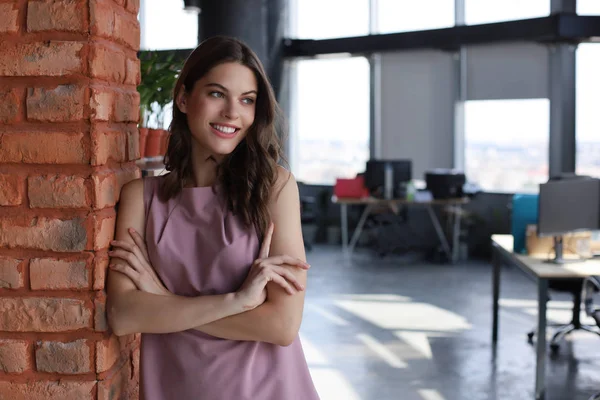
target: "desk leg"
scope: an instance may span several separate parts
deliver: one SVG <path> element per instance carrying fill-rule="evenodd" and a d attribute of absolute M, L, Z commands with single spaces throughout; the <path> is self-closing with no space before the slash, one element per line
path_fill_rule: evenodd
<path fill-rule="evenodd" d="M 354 231 L 348 247 L 349 252 L 352 253 L 355 246 L 359 238 L 367 218 L 371 212 L 373 206 L 372 204 L 368 204 L 362 214 L 357 226 Z"/>
<path fill-rule="evenodd" d="M 492 283 L 493 305 L 493 314 L 492 337 L 492 343 L 494 346 L 497 342 L 498 334 L 498 323 L 499 303 L 500 281 L 501 261 L 496 249 L 492 247 L 492 258 L 493 268 Z"/>
<path fill-rule="evenodd" d="M 460 235 L 461 220 L 462 214 L 462 209 L 460 205 L 454 207 L 455 211 L 454 216 L 453 235 L 452 240 L 452 262 L 455 263 L 457 262 L 459 257 Z"/>
<path fill-rule="evenodd" d="M 444 233 L 440 223 L 438 219 L 432 206 L 428 204 L 426 207 L 433 225 L 444 250 L 449 261 L 453 261 L 452 253 L 447 239 Z"/>
<path fill-rule="evenodd" d="M 536 347 L 536 373 L 535 392 L 536 400 L 543 400 L 545 395 L 545 369 L 546 347 L 546 313 L 548 297 L 548 280 L 544 279 L 538 279 L 538 331 Z"/>
<path fill-rule="evenodd" d="M 348 205 L 346 204 L 340 204 L 341 220 L 341 227 L 342 245 L 342 249 L 344 253 L 348 253 L 348 222 L 347 209 Z"/>

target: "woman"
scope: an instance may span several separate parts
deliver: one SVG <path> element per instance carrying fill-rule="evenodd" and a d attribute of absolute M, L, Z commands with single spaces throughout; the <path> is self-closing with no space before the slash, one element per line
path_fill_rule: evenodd
<path fill-rule="evenodd" d="M 300 224 L 298 188 L 293 176 L 278 165 L 280 148 L 274 125 L 277 107 L 273 92 L 259 59 L 246 45 L 232 38 L 216 37 L 202 42 L 188 58 L 176 83 L 171 135 L 165 160 L 168 175 L 131 181 L 122 188 L 108 284 L 108 318 L 115 335 L 142 332 L 140 364 L 141 398 L 147 400 L 205 399 L 210 400 L 318 400 L 298 337 L 302 313 L 307 270 Z"/>

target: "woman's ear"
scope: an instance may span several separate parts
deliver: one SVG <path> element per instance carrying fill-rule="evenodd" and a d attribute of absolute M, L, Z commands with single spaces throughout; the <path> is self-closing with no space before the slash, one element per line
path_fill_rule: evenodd
<path fill-rule="evenodd" d="M 182 85 L 176 97 L 176 102 L 177 106 L 182 113 L 187 113 L 187 95 L 185 90 L 185 86 Z"/>

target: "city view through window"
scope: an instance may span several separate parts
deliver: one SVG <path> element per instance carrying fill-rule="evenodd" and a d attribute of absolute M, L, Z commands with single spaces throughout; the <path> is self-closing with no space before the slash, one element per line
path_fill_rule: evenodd
<path fill-rule="evenodd" d="M 296 63 L 295 97 L 292 106 L 290 156 L 292 169 L 299 181 L 316 184 L 333 184 L 336 177 L 352 177 L 363 170 L 369 155 L 369 65 L 367 59 L 360 57 L 331 59 L 303 60 Z M 465 171 L 469 180 L 480 185 L 485 191 L 506 192 L 536 192 L 539 183 L 548 180 L 549 100 L 545 99 L 507 100 L 472 101 L 465 103 Z M 577 173 L 600 177 L 600 114 L 596 111 L 600 101 L 600 78 L 594 72 L 600 70 L 600 44 L 581 44 L 577 51 Z M 344 2 L 345 17 L 336 20 L 335 24 L 319 24 L 301 15 L 333 15 L 325 11 L 329 4 L 334 10 L 341 0 L 304 0 L 296 2 L 295 36 L 303 38 L 324 38 L 365 35 L 368 28 L 368 1 Z M 483 23 L 503 20 L 538 17 L 549 14 L 549 0 L 526 2 L 531 7 L 515 7 L 498 1 L 494 13 L 490 16 L 490 8 L 468 8 L 477 1 L 467 1 L 467 23 Z M 411 20 L 410 29 L 429 29 L 448 26 L 449 13 L 453 13 L 453 0 L 427 0 L 428 4 L 436 3 L 443 12 L 427 13 L 418 8 Z M 394 31 L 391 15 L 399 13 L 406 15 L 411 12 L 411 1 L 381 1 L 380 9 L 385 11 L 377 20 L 386 33 Z M 585 6 L 584 13 L 600 12 Z M 395 31 L 408 30 L 398 27 Z"/>

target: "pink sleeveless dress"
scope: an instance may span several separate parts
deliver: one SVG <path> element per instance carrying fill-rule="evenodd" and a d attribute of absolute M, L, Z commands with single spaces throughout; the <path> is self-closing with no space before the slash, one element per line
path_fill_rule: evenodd
<path fill-rule="evenodd" d="M 318 400 L 298 336 L 290 346 L 284 347 L 262 342 L 224 340 L 195 330 L 167 334 L 142 334 L 140 364 L 140 391 L 142 400 Z M 157 187 L 164 177 L 147 177 L 144 181 L 144 202 L 146 217 L 146 242 L 151 263 L 166 286 L 172 293 L 183 296 L 196 296 L 222 294 L 237 290 L 244 280 L 259 251 L 259 244 L 255 229 L 247 227 L 225 207 L 224 197 L 207 187 L 185 188 L 179 196 L 164 203 L 157 196 Z"/>

